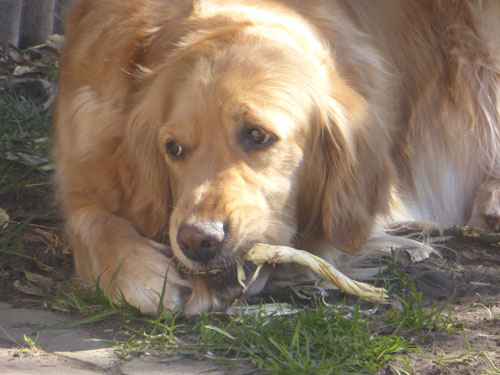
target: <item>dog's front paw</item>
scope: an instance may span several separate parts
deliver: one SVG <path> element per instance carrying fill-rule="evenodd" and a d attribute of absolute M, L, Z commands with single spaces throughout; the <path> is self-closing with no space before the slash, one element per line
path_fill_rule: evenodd
<path fill-rule="evenodd" d="M 154 314 L 160 311 L 170 311 L 183 307 L 191 292 L 191 284 L 180 276 L 173 261 L 158 251 L 148 243 L 142 243 L 127 247 L 132 249 L 124 252 L 117 264 L 111 265 L 98 278 L 100 286 L 104 293 L 116 303 L 120 303 L 124 300 L 129 304 L 137 308 L 143 313 Z"/>
<path fill-rule="evenodd" d="M 493 231 L 499 231 L 500 227 L 500 181 L 496 179 L 491 179 L 484 183 L 476 197 L 473 206 L 471 217 L 468 223 L 471 227 L 489 229 Z"/>
<path fill-rule="evenodd" d="M 181 277 L 176 269 L 175 265 L 166 257 L 160 254 L 148 254 L 147 258 L 131 256 L 128 263 L 124 268 L 124 272 L 120 272 L 117 279 L 118 283 L 118 289 L 115 288 L 115 296 L 118 291 L 120 298 L 122 297 L 130 304 L 138 308 L 141 312 L 148 313 L 155 313 L 161 310 L 173 310 L 184 306 L 186 297 L 190 294 L 190 284 Z"/>
<path fill-rule="evenodd" d="M 78 273 L 82 280 L 91 285 L 98 281 L 99 286 L 107 297 L 116 303 L 125 302 L 137 308 L 143 313 L 152 314 L 180 309 L 185 313 L 189 315 L 210 311 L 225 311 L 241 293 L 242 289 L 238 282 L 235 272 L 216 276 L 196 274 L 189 274 L 181 275 L 178 270 L 177 265 L 168 255 L 167 247 L 148 239 L 135 236 L 123 236 L 111 242 L 104 243 L 102 249 L 108 250 L 96 252 L 96 256 L 90 259 L 91 265 L 88 275 L 82 271 L 83 267 L 77 267 Z"/>

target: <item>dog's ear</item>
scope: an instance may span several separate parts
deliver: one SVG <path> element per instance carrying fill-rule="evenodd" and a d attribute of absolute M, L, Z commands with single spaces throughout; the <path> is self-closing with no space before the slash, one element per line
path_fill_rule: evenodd
<path fill-rule="evenodd" d="M 165 96 L 154 86 L 160 86 L 162 82 L 158 84 L 146 85 L 135 96 L 135 100 L 131 100 L 127 118 L 125 136 L 120 147 L 117 152 L 119 159 L 120 176 L 127 203 L 127 211 L 121 214 L 132 220 L 142 234 L 151 237 L 164 230 L 168 222 L 169 209 L 172 203 L 171 189 L 168 169 L 164 159 L 164 151 L 158 141 L 158 129 L 163 120 L 165 103 L 161 100 Z"/>
<path fill-rule="evenodd" d="M 371 232 L 377 215 L 387 211 L 391 197 L 391 188 L 395 174 L 391 158 L 390 130 L 377 115 L 366 99 L 347 86 L 335 88 L 339 92 L 340 100 L 331 96 L 323 100 L 315 116 L 319 130 L 316 138 L 318 143 L 317 162 L 321 167 L 320 197 L 321 221 L 324 233 L 333 245 L 340 250 L 353 254 L 359 251 Z"/>

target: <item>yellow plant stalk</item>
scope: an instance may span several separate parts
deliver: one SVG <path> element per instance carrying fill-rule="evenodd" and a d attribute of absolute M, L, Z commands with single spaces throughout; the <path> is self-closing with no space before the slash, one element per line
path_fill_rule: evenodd
<path fill-rule="evenodd" d="M 245 274 L 241 265 L 237 266 L 238 280 L 244 290 L 257 278 L 260 268 L 265 262 L 273 265 L 279 263 L 296 263 L 305 266 L 319 276 L 335 285 L 344 292 L 364 298 L 373 302 L 384 302 L 388 297 L 385 288 L 378 288 L 368 284 L 350 279 L 339 271 L 332 265 L 318 257 L 305 251 L 283 246 L 276 246 L 260 243 L 253 246 L 244 258 L 258 265 L 257 269 L 249 282 L 245 284 Z"/>

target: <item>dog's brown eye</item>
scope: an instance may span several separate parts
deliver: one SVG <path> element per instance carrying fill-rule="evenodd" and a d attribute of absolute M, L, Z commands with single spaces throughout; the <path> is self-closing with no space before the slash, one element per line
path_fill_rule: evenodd
<path fill-rule="evenodd" d="M 170 141 L 166 143 L 166 149 L 167 153 L 170 157 L 174 159 L 178 159 L 182 157 L 183 155 L 183 147 L 178 143 L 174 141 Z"/>
<path fill-rule="evenodd" d="M 253 150 L 264 149 L 272 145 L 272 144 L 279 139 L 271 132 L 267 131 L 263 128 L 259 126 L 252 125 L 245 128 L 242 132 L 240 136 L 240 141 L 245 151 L 249 151 Z"/>
<path fill-rule="evenodd" d="M 249 132 L 249 137 L 251 142 L 255 144 L 260 144 L 262 145 L 268 143 L 271 139 L 272 135 L 269 133 L 267 133 L 257 129 L 251 129 Z"/>

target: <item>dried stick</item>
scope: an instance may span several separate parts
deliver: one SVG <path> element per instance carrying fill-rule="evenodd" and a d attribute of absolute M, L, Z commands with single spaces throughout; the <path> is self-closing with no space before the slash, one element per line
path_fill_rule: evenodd
<path fill-rule="evenodd" d="M 279 263 L 297 263 L 310 269 L 319 276 L 337 286 L 341 290 L 350 294 L 365 298 L 373 302 L 384 302 L 387 298 L 387 294 L 386 290 L 382 288 L 378 288 L 368 284 L 350 279 L 324 260 L 316 256 L 305 251 L 299 250 L 284 246 L 275 246 L 264 244 L 255 244 L 247 254 L 245 259 L 254 263 L 260 266 L 264 263 L 269 263 L 273 265 Z M 246 289 L 256 277 L 259 270 L 258 268 L 253 276 L 251 281 L 245 285 L 244 280 L 244 272 L 238 272 L 238 279 L 241 285 Z"/>

